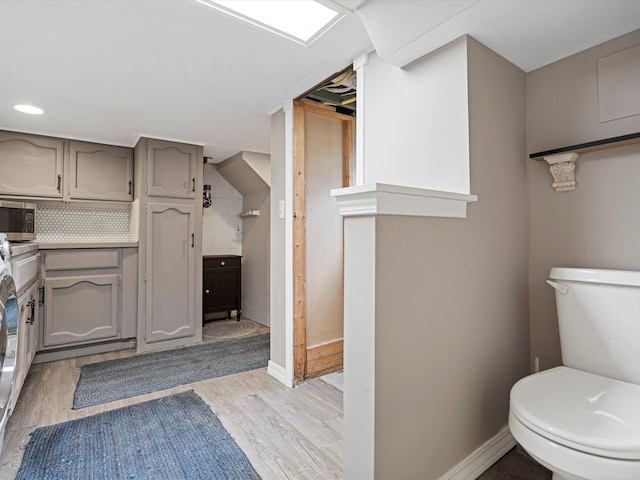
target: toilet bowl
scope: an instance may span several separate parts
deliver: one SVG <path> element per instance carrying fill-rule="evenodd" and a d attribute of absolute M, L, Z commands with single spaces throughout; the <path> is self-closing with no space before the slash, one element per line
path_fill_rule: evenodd
<path fill-rule="evenodd" d="M 553 268 L 550 275 L 550 283 L 555 288 L 561 339 L 562 356 L 564 365 L 525 377 L 513 386 L 510 398 L 509 427 L 513 436 L 532 457 L 553 472 L 553 480 L 640 480 L 640 322 L 637 318 L 640 307 L 640 272 Z"/>

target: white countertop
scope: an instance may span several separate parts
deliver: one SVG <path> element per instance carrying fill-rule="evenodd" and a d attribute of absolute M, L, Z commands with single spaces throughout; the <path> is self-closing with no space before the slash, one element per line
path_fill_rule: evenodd
<path fill-rule="evenodd" d="M 77 249 L 100 248 L 138 248 L 138 242 L 105 242 L 101 243 L 39 243 L 39 250 L 67 249 Z"/>
<path fill-rule="evenodd" d="M 14 256 L 21 255 L 27 253 L 31 251 L 38 250 L 39 246 L 38 242 L 11 242 L 11 255 Z"/>

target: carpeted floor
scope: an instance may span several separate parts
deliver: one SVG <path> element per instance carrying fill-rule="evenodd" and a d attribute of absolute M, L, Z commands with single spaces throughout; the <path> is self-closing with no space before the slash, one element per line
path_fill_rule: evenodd
<path fill-rule="evenodd" d="M 235 318 L 229 319 L 223 319 L 208 321 L 203 324 L 202 334 L 204 343 L 226 340 L 267 333 L 269 332 L 269 327 L 260 324 L 256 322 L 242 317 L 238 322 Z"/>
<path fill-rule="evenodd" d="M 17 478 L 21 480 L 137 479 L 170 479 L 175 480 L 216 479 L 251 480 L 260 478 L 244 454 L 205 402 L 191 390 L 181 393 L 141 403 L 56 425 L 37 428 L 27 446 Z"/>
<path fill-rule="evenodd" d="M 203 380 L 266 367 L 269 359 L 269 333 L 190 347 L 163 351 L 85 365 L 81 367 L 80 377 L 74 395 L 73 409 L 76 409 L 131 397 Z"/>

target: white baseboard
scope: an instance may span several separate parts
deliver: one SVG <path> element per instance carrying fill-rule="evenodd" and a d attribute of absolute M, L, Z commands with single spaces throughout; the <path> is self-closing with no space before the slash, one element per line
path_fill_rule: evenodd
<path fill-rule="evenodd" d="M 475 480 L 490 467 L 516 445 L 516 442 L 509 430 L 508 425 L 505 425 L 497 434 L 482 445 L 461 462 L 442 476 L 439 480 Z"/>
<path fill-rule="evenodd" d="M 267 373 L 279 381 L 283 384 L 288 387 L 292 387 L 292 381 L 288 377 L 285 369 L 269 360 L 267 369 Z"/>

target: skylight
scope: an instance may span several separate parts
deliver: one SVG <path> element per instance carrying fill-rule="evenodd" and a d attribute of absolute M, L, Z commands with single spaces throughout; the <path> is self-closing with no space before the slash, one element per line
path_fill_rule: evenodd
<path fill-rule="evenodd" d="M 343 14 L 315 0 L 198 0 L 199 2 L 217 9 L 235 17 L 304 45 L 309 45 L 317 38 L 342 18 Z"/>

